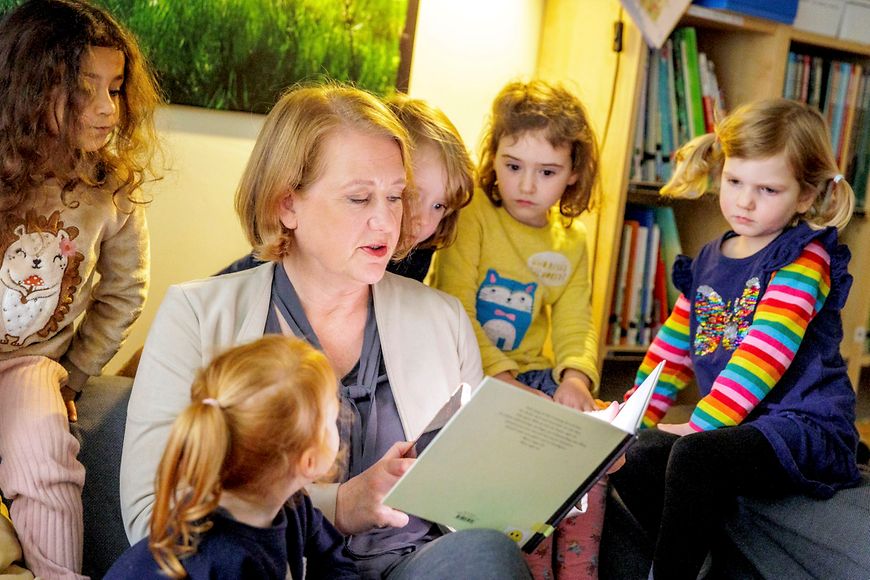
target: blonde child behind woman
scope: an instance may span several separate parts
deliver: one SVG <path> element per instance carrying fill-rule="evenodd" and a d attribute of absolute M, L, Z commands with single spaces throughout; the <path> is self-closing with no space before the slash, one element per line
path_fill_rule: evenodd
<path fill-rule="evenodd" d="M 140 185 L 147 179 L 156 140 L 152 117 L 159 100 L 155 84 L 134 38 L 103 10 L 77 0 L 31 0 L 10 11 L 0 23 L 0 287 L 3 310 L 0 320 L 0 489 L 13 503 L 10 510 L 29 569 L 46 578 L 81 578 L 83 530 L 81 494 L 85 473 L 77 459 L 78 443 L 69 432 L 68 420 L 76 420 L 75 400 L 89 376 L 96 375 L 116 352 L 142 308 L 147 287 L 148 243 Z"/>
<path fill-rule="evenodd" d="M 250 578 L 283 580 L 289 570 L 293 579 L 358 578 L 354 564 L 344 556 L 344 539 L 311 503 L 301 488 L 331 471 L 339 447 L 336 423 L 338 410 L 337 381 L 324 355 L 300 339 L 271 335 L 221 354 L 199 373 L 191 389 L 191 404 L 176 419 L 158 470 L 155 507 L 150 525 L 150 536 L 129 549 L 111 569 L 105 578 L 160 578 L 225 579 Z"/>
<path fill-rule="evenodd" d="M 473 195 L 473 165 L 466 147 L 456 128 L 444 113 L 423 100 L 411 98 L 402 94 L 396 94 L 385 99 L 387 104 L 408 132 L 413 149 L 411 155 L 414 177 L 414 185 L 418 200 L 413 223 L 415 238 L 415 248 L 403 259 L 388 266 L 388 271 L 423 281 L 428 271 L 434 251 L 450 246 L 455 240 L 460 210 L 470 203 Z"/>
<path fill-rule="evenodd" d="M 853 190 L 838 171 L 825 121 L 816 109 L 793 101 L 776 99 L 746 104 L 724 119 L 712 133 L 695 139 L 677 152 L 678 170 L 662 192 L 694 198 L 710 189 L 718 190 L 721 211 L 732 229 L 707 245 L 694 260 L 682 256 L 675 265 L 673 279 L 682 293 L 673 312 L 647 352 L 636 381 L 642 380 L 661 359 L 667 362 L 644 422 L 649 426 L 659 423 L 679 392 L 694 378 L 702 397 L 687 424 L 665 424 L 643 432 L 628 454 L 625 466 L 610 478 L 623 500 L 656 541 L 653 569 L 655 578 L 695 578 L 738 495 L 782 496 L 796 492 L 823 498 L 860 480 L 856 464 L 855 397 L 839 349 L 843 334 L 840 313 L 851 286 L 848 249 L 838 243 L 838 230 L 849 222 L 854 202 Z"/>
<path fill-rule="evenodd" d="M 576 96 L 563 87 L 540 81 L 508 83 L 496 96 L 482 145 L 478 176 L 483 195 L 477 194 L 470 205 L 460 213 L 457 242 L 436 254 L 432 285 L 460 298 L 476 331 L 485 373 L 580 410 L 589 411 L 597 409 L 592 394 L 598 385 L 597 334 L 592 328 L 586 230 L 577 217 L 589 208 L 598 177 L 598 153 L 596 140 L 583 105 Z M 603 506 L 602 486 L 589 493 L 587 516 L 565 520 L 557 532 L 557 543 L 563 577 L 595 577 Z M 552 578 L 548 543 L 530 563 L 537 578 Z M 544 351 L 548 334 L 552 339 L 554 360 Z"/>

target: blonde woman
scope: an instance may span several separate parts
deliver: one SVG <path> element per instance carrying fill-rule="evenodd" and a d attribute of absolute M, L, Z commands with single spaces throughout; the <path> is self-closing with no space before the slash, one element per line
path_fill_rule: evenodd
<path fill-rule="evenodd" d="M 307 486 L 315 505 L 347 537 L 348 547 L 364 578 L 524 578 L 528 574 L 517 547 L 500 532 L 477 530 L 444 535 L 435 525 L 384 506 L 381 499 L 414 461 L 401 455 L 460 382 L 477 384 L 483 377 L 473 329 L 457 300 L 406 278 L 384 273 L 389 260 L 402 257 L 415 242 L 409 211 L 415 204 L 407 131 L 383 103 L 368 93 L 340 85 L 295 88 L 282 97 L 267 117 L 235 197 L 237 213 L 257 257 L 268 262 L 256 268 L 172 287 L 162 305 L 146 342 L 130 401 L 121 472 L 122 509 L 131 541 L 143 538 L 154 501 L 152 480 L 173 419 L 190 403 L 188 388 L 196 368 L 206 364 L 217 350 L 270 334 L 293 334 L 323 351 L 340 379 L 342 401 L 353 419 L 340 436 L 349 449 L 348 468 L 335 484 Z"/>

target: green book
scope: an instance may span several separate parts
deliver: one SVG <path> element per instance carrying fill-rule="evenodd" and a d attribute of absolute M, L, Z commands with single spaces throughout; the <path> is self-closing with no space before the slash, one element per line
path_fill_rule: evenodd
<path fill-rule="evenodd" d="M 700 73 L 696 30 L 692 27 L 685 27 L 677 30 L 677 36 L 679 40 L 682 69 L 684 76 L 688 121 L 692 138 L 705 134 L 706 130 L 704 119 L 702 95 L 701 77 Z"/>

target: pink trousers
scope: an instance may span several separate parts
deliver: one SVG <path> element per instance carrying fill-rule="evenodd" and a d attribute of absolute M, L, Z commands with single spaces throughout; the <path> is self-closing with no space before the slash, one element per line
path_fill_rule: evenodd
<path fill-rule="evenodd" d="M 532 554 L 525 554 L 525 559 L 535 580 L 597 580 L 599 550 L 603 525 L 608 478 L 604 477 L 591 488 L 586 497 L 585 512 L 565 518 L 557 527 L 554 533 L 541 543 Z"/>
<path fill-rule="evenodd" d="M 82 564 L 83 520 L 81 495 L 85 475 L 83 466 L 76 459 L 80 444 L 70 433 L 66 409 L 60 393 L 60 386 L 67 376 L 66 370 L 58 363 L 45 357 L 25 356 L 0 362 L 0 487 L 5 497 L 13 500 L 10 513 L 21 543 L 27 567 L 36 575 L 45 579 L 84 579 L 79 573 Z"/>

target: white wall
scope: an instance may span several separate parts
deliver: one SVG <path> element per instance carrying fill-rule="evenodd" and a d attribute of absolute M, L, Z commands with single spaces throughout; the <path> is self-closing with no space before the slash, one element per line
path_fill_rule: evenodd
<path fill-rule="evenodd" d="M 234 191 L 263 120 L 261 116 L 188 107 L 171 106 L 159 112 L 158 124 L 171 166 L 162 181 L 148 187 L 155 198 L 148 211 L 152 248 L 151 288 L 144 313 L 133 328 L 127 342 L 105 371 L 114 373 L 144 342 L 149 326 L 169 284 L 210 275 L 250 249 L 242 236 L 232 205 Z M 515 78 L 529 78 L 535 73 L 544 0 L 420 0 L 409 92 L 443 109 L 451 118 L 472 149 L 476 145 L 491 99 L 506 81 Z"/>
<path fill-rule="evenodd" d="M 527 80 L 535 74 L 545 0 L 420 0 L 409 92 L 413 96 L 426 99 L 443 110 L 457 127 L 470 149 L 476 149 L 493 98 L 506 82 L 518 78 Z"/>

